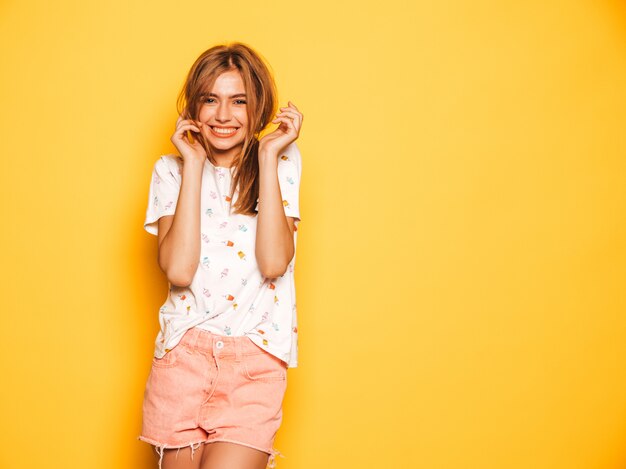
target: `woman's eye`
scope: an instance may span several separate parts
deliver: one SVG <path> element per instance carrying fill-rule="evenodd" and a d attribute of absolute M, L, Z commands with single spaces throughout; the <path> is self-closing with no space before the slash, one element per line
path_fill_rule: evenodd
<path fill-rule="evenodd" d="M 234 101 L 238 104 L 246 104 L 246 101 L 244 100 L 236 100 Z M 212 98 L 205 98 L 205 102 L 211 102 L 215 100 Z"/>

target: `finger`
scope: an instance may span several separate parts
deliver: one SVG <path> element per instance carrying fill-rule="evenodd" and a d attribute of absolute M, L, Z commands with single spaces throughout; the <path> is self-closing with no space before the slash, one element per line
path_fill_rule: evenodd
<path fill-rule="evenodd" d="M 184 124 L 180 126 L 177 130 L 177 132 L 182 131 L 191 130 L 195 129 L 196 133 L 200 131 L 199 127 L 194 124 L 190 124 L 192 123 L 188 124 Z"/>
<path fill-rule="evenodd" d="M 293 107 L 296 111 L 297 110 L 299 109 L 292 103 L 294 102 L 288 101 L 289 106 Z"/>
<path fill-rule="evenodd" d="M 278 117 L 271 122 L 280 121 L 281 121 L 285 123 L 289 128 L 294 130 L 297 134 L 298 132 L 296 127 L 294 124 L 294 120 L 288 117 Z"/>
<path fill-rule="evenodd" d="M 296 109 L 298 108 L 292 107 L 280 107 L 279 109 L 282 111 L 289 111 L 294 112 L 300 116 L 302 117 L 302 113 L 301 113 Z"/>
<path fill-rule="evenodd" d="M 287 110 L 277 113 L 277 115 L 286 114 L 284 115 L 292 116 L 292 117 L 300 119 L 302 117 L 301 114 L 293 110 L 287 109 Z"/>
<path fill-rule="evenodd" d="M 185 126 L 193 126 L 197 128 L 198 128 L 203 125 L 202 124 L 198 124 L 193 121 L 187 120 L 188 121 L 184 121 L 179 124 L 179 128 L 181 128 Z"/>
<path fill-rule="evenodd" d="M 278 116 L 280 117 L 276 117 L 272 122 L 273 122 L 281 121 L 293 126 L 293 119 L 288 117 L 282 116 Z"/>
<path fill-rule="evenodd" d="M 183 125 L 179 127 L 176 131 L 174 135 L 179 137 L 180 138 L 188 130 L 194 131 L 199 133 L 200 129 L 196 126 L 192 124 L 183 124 Z"/>
<path fill-rule="evenodd" d="M 190 119 L 180 120 L 180 118 L 177 122 L 177 128 L 178 128 L 182 125 L 190 124 L 195 125 L 202 125 L 202 123 L 197 124 L 196 122 Z"/>
<path fill-rule="evenodd" d="M 301 124 L 302 116 L 300 115 L 294 111 L 283 111 L 285 112 L 278 113 L 277 116 L 285 116 L 290 117 L 299 125 Z"/>
<path fill-rule="evenodd" d="M 303 118 L 302 114 L 289 108 L 289 109 L 277 114 L 278 115 L 282 115 L 283 113 L 287 115 L 292 116 L 296 119 L 297 119 L 299 124 L 301 124 L 303 120 Z"/>

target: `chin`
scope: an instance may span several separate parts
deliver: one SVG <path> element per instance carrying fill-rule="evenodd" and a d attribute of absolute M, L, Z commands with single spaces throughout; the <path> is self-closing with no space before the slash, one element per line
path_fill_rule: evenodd
<path fill-rule="evenodd" d="M 229 150 L 238 146 L 242 146 L 243 144 L 243 140 L 240 142 L 216 142 L 212 140 L 209 140 L 209 145 L 216 150 L 221 151 L 225 151 Z"/>
<path fill-rule="evenodd" d="M 243 145 L 243 141 L 233 142 L 226 142 L 220 141 L 216 142 L 212 141 L 208 141 L 213 148 L 221 150 L 228 150 L 235 147 Z"/>
<path fill-rule="evenodd" d="M 234 147 L 243 145 L 245 138 L 238 139 L 234 141 L 227 141 L 225 138 L 224 140 L 217 138 L 209 137 L 207 139 L 211 146 L 217 149 L 226 150 Z"/>

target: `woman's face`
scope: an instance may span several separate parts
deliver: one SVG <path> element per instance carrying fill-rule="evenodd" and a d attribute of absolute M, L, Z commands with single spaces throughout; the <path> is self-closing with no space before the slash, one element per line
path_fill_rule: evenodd
<path fill-rule="evenodd" d="M 205 124 L 202 130 L 205 137 L 214 150 L 220 152 L 231 150 L 239 151 L 243 144 L 248 121 L 247 114 L 247 102 L 243 80 L 237 70 L 232 70 L 221 74 L 217 79 L 210 94 L 205 99 L 200 108 L 198 119 Z"/>

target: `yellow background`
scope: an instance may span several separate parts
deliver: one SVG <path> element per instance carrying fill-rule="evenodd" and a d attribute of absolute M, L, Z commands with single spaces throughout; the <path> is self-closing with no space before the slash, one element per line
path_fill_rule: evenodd
<path fill-rule="evenodd" d="M 142 230 L 152 166 L 158 155 L 175 150 L 169 140 L 176 120 L 175 99 L 191 64 L 202 51 L 219 42 L 239 40 L 250 44 L 268 59 L 275 73 L 282 106 L 291 99 L 305 116 L 298 144 L 302 152 L 301 214 L 296 271 L 300 340 L 299 368 L 289 370 L 284 420 L 274 445 L 287 457 L 278 459 L 278 469 L 341 468 L 507 469 L 626 468 L 626 216 L 626 7 L 619 1 L 505 1 L 267 2 L 4 1 L 0 5 L 2 171 L 2 324 L 0 328 L 2 468 L 153 468 L 156 462 L 147 444 L 136 439 L 141 427 L 141 404 L 167 283 L 156 262 L 156 239 Z"/>

